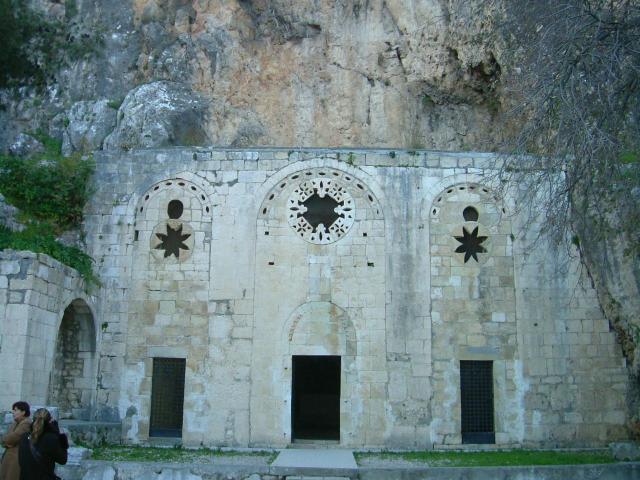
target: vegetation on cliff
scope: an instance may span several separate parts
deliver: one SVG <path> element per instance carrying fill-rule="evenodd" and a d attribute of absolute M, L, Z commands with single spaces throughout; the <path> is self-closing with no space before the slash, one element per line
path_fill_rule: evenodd
<path fill-rule="evenodd" d="M 611 234 L 628 235 L 627 252 L 632 258 L 640 255 L 640 213 L 637 207 L 640 196 L 640 33 L 640 4 L 632 0 L 615 1 L 603 0 L 531 1 L 511 5 L 507 3 L 501 32 L 514 53 L 514 70 L 505 83 L 512 107 L 511 115 L 521 127 L 514 131 L 506 150 L 517 155 L 508 159 L 507 179 L 528 185 L 531 203 L 542 207 L 545 214 L 544 228 L 559 240 L 568 237 L 567 229 L 575 228 L 577 222 L 590 223 L 590 234 L 602 239 Z"/>
<path fill-rule="evenodd" d="M 525 197 L 522 206 L 530 209 L 531 216 L 556 243 L 576 247 L 597 291 L 603 313 L 617 333 L 619 343 L 635 377 L 629 397 L 634 412 L 640 411 L 640 327 L 638 294 L 640 289 L 640 123 L 640 4 L 635 0 L 529 0 L 524 2 L 489 2 L 504 5 L 503 18 L 498 32 L 513 54 L 511 75 L 505 77 L 504 91 L 512 107 L 509 116 L 518 127 L 505 145 L 505 167 L 502 173 L 503 184 L 518 185 Z M 630 431 L 640 438 L 640 420 L 637 413 L 630 423 Z"/>
<path fill-rule="evenodd" d="M 20 209 L 20 220 L 25 226 L 24 230 L 16 232 L 0 225 L 0 249 L 29 250 L 38 253 L 45 253 L 78 271 L 90 283 L 98 282 L 92 270 L 92 259 L 78 248 L 64 245 L 56 240 L 57 236 L 68 230 L 75 229 L 80 226 L 84 206 L 90 195 L 89 180 L 94 168 L 91 158 L 85 158 L 78 154 L 67 157 L 61 156 L 60 143 L 44 136 L 40 136 L 46 151 L 28 158 L 22 158 L 6 155 L 0 155 L 0 191 L 11 204 Z"/>
<path fill-rule="evenodd" d="M 23 86 L 31 86 L 42 87 L 52 81 L 57 71 L 63 66 L 86 56 L 97 52 L 100 36 L 97 32 L 89 33 L 80 29 L 80 24 L 73 20 L 77 12 L 75 1 L 65 1 L 65 18 L 58 19 L 46 16 L 34 9 L 24 0 L 0 0 L 0 36 L 3 40 L 3 47 L 0 51 L 0 63 L 3 67 L 0 71 L 0 88 Z"/>

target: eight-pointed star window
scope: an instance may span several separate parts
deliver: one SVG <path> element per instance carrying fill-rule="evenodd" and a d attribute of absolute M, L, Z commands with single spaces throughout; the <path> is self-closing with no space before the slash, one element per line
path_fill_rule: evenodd
<path fill-rule="evenodd" d="M 478 262 L 478 253 L 486 253 L 487 251 L 485 247 L 481 245 L 488 237 L 478 235 L 478 226 L 476 226 L 470 234 L 464 225 L 463 228 L 463 236 L 453 236 L 457 241 L 461 243 L 454 252 L 459 253 L 464 253 L 464 264 L 472 257 Z"/>
<path fill-rule="evenodd" d="M 191 234 L 182 234 L 183 226 L 182 224 L 174 230 L 168 223 L 167 226 L 167 234 L 156 233 L 156 236 L 160 239 L 161 243 L 154 248 L 161 250 L 164 250 L 164 257 L 166 258 L 173 254 L 178 259 L 180 256 L 180 249 L 189 250 L 189 247 L 183 242 L 191 236 Z"/>

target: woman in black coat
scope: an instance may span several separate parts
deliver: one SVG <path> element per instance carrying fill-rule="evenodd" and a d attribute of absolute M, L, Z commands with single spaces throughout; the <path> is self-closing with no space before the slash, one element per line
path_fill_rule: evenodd
<path fill-rule="evenodd" d="M 49 411 L 43 408 L 35 412 L 31 433 L 25 434 L 21 439 L 19 447 L 20 480 L 46 480 L 58 478 L 54 475 L 55 463 L 63 465 L 67 462 L 68 441 L 66 435 L 60 433 L 57 422 L 53 420 Z"/>

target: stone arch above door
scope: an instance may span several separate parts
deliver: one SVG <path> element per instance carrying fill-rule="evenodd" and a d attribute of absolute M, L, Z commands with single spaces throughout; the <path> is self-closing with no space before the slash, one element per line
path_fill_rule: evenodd
<path fill-rule="evenodd" d="M 289 347 L 289 354 L 357 356 L 357 345 L 356 332 L 353 324 L 347 313 L 340 307 L 330 302 L 308 302 L 297 308 L 287 321 L 284 331 Z"/>

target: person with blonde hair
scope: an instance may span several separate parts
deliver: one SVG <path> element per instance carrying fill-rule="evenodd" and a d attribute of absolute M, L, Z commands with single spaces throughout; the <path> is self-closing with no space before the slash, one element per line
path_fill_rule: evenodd
<path fill-rule="evenodd" d="M 30 407 L 28 403 L 23 401 L 17 401 L 12 406 L 13 422 L 9 427 L 6 434 L 2 437 L 1 442 L 5 450 L 0 467 L 0 480 L 19 480 L 20 474 L 18 459 L 18 446 L 22 435 L 31 430 L 30 411 Z"/>
<path fill-rule="evenodd" d="M 60 478 L 55 475 L 55 463 L 63 465 L 67 463 L 67 451 L 69 446 L 67 436 L 60 431 L 57 421 L 53 419 L 49 411 L 43 407 L 35 412 L 31 432 L 22 436 L 19 447 L 20 480 L 46 480 Z"/>

